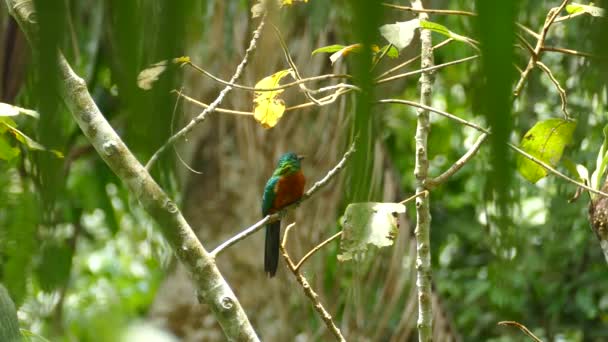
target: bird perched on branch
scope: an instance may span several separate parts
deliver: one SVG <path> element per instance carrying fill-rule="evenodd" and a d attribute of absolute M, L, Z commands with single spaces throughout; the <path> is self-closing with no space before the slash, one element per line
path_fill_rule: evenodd
<path fill-rule="evenodd" d="M 273 174 L 266 184 L 263 195 L 262 212 L 263 216 L 275 213 L 287 206 L 299 200 L 302 196 L 304 192 L 305 178 L 301 170 L 301 161 L 303 157 L 290 152 L 282 155 Z M 264 271 L 272 278 L 276 273 L 278 264 L 280 237 L 280 220 L 267 225 L 266 229 L 264 263 Z"/>

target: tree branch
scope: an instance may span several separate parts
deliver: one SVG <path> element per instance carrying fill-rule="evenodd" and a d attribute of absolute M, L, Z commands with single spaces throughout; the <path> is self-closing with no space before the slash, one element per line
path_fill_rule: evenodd
<path fill-rule="evenodd" d="M 433 323 L 431 277 L 432 278 L 430 240 L 430 226 L 431 220 L 429 196 L 421 196 L 416 199 L 416 226 L 415 230 L 417 255 L 416 260 L 417 279 L 416 283 L 418 290 L 418 317 L 417 324 L 419 341 L 424 342 L 432 341 Z M 421 106 L 417 111 L 417 124 L 415 137 L 416 153 L 414 174 L 416 181 L 416 193 L 421 193 L 426 190 L 425 185 L 427 181 L 429 164 L 428 155 L 428 136 L 431 130 L 429 109 L 423 107 L 430 107 L 432 99 L 432 88 L 433 78 L 432 73 L 434 61 L 431 30 L 423 29 L 420 31 L 421 49 L 421 67 L 422 73 L 420 79 L 420 102 Z M 427 13 L 423 12 L 423 5 L 421 0 L 411 0 L 413 8 L 419 10 L 418 19 L 428 21 L 429 17 Z"/>
<path fill-rule="evenodd" d="M 329 331 L 335 336 L 336 340 L 343 342 L 346 341 L 340 330 L 333 321 L 332 317 L 326 309 L 322 305 L 316 293 L 312 288 L 306 279 L 296 267 L 287 252 L 286 245 L 289 232 L 296 222 L 292 223 L 286 228 L 280 248 L 282 254 L 286 261 L 288 267 L 295 277 L 298 282 L 302 287 L 305 294 L 313 304 L 314 309 L 317 311 L 325 323 Z"/>
<path fill-rule="evenodd" d="M 533 54 L 530 58 L 526 68 L 522 73 L 514 91 L 514 96 L 517 97 L 521 91 L 525 83 L 525 81 L 530 71 L 534 68 L 536 61 L 540 60 L 540 56 L 549 29 L 555 20 L 558 14 L 559 14 L 569 1 L 570 0 L 563 0 L 560 6 L 555 8 L 550 9 L 548 13 L 544 24 L 539 35 Z"/>
<path fill-rule="evenodd" d="M 340 231 L 329 238 L 325 240 L 313 248 L 306 254 L 305 254 L 295 266 L 294 268 L 297 272 L 298 271 L 304 262 L 308 259 L 315 253 L 328 244 L 342 235 L 342 231 Z"/>
<path fill-rule="evenodd" d="M 542 342 L 542 340 L 541 340 L 536 336 L 528 329 L 523 325 L 515 321 L 502 321 L 497 323 L 497 325 L 508 326 L 514 326 L 518 328 L 527 335 L 535 341 L 538 342 Z"/>
<path fill-rule="evenodd" d="M 431 189 L 441 184 L 446 182 L 449 178 L 457 172 L 474 156 L 488 136 L 488 133 L 482 133 L 471 148 L 457 161 L 447 170 L 437 177 L 429 180 L 425 184 L 427 189 Z"/>
<path fill-rule="evenodd" d="M 60 89 L 62 97 L 83 132 L 105 162 L 127 186 L 132 194 L 137 198 L 147 212 L 158 224 L 164 237 L 171 246 L 177 257 L 191 274 L 201 298 L 208 304 L 229 340 L 237 340 L 258 341 L 258 338 L 239 302 L 217 268 L 213 259 L 204 248 L 175 204 L 155 182 L 147 171 L 137 160 L 106 120 L 89 94 L 85 81 L 75 74 L 62 54 L 58 54 Z M 9 10 L 24 30 L 35 51 L 37 38 L 33 35 L 37 32 L 34 7 L 31 1 L 6 0 Z"/>
<path fill-rule="evenodd" d="M 300 199 L 300 200 L 288 206 L 276 213 L 267 216 L 224 242 L 213 250 L 210 254 L 212 257 L 216 257 L 220 253 L 229 247 L 246 238 L 265 226 L 266 224 L 278 221 L 284 214 L 287 211 L 298 206 L 313 195 L 314 193 L 318 191 L 324 186 L 343 169 L 347 161 L 355 150 L 355 142 L 353 142 L 348 151 L 343 156 L 339 163 L 332 169 L 320 180 L 315 183 Z"/>
<path fill-rule="evenodd" d="M 150 170 L 153 165 L 167 148 L 175 144 L 177 140 L 189 133 L 197 124 L 205 120 L 207 115 L 212 112 L 220 105 L 224 98 L 233 88 L 228 84 L 220 93 L 214 102 L 196 117 L 190 121 L 187 125 L 175 134 L 170 137 L 167 142 L 154 153 L 146 165 L 146 169 Z M 266 16 L 264 14 L 257 28 L 254 32 L 248 48 L 245 52 L 244 56 L 231 79 L 230 83 L 236 82 L 247 64 L 249 55 L 256 47 L 257 42 L 264 26 Z"/>

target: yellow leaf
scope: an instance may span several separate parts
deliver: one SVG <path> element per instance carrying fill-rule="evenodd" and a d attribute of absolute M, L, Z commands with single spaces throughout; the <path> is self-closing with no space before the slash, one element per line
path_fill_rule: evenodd
<path fill-rule="evenodd" d="M 276 125 L 283 114 L 285 107 L 284 100 L 277 98 L 285 89 L 277 89 L 279 90 L 255 91 L 253 103 L 254 107 L 254 118 L 265 128 L 271 128 Z M 281 79 L 292 73 L 292 69 L 285 69 L 277 72 L 260 80 L 255 86 L 256 89 L 272 89 L 278 87 Z"/>

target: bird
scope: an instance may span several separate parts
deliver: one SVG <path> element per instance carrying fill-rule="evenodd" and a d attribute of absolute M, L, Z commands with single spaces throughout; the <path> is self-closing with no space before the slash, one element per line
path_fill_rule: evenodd
<path fill-rule="evenodd" d="M 267 182 L 264 189 L 262 201 L 262 213 L 263 217 L 277 212 L 289 205 L 296 202 L 302 197 L 306 180 L 301 169 L 301 161 L 304 157 L 291 152 L 282 155 L 278 161 L 277 166 L 272 175 Z M 264 257 L 264 269 L 266 274 L 270 277 L 274 277 L 277 270 L 279 254 L 280 228 L 280 220 L 266 225 Z"/>

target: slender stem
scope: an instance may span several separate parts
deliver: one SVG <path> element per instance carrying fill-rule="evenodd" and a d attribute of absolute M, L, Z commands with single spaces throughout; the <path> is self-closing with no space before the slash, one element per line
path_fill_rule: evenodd
<path fill-rule="evenodd" d="M 418 299 L 418 318 L 417 322 L 419 341 L 424 342 L 432 341 L 433 323 L 432 293 L 431 282 L 432 275 L 430 241 L 430 226 L 431 220 L 429 195 L 416 198 L 416 226 L 415 230 L 417 255 L 416 260 Z M 421 65 L 422 73 L 420 79 L 420 106 L 417 111 L 417 124 L 415 138 L 416 152 L 414 173 L 416 181 L 416 193 L 421 193 L 426 190 L 425 185 L 427 181 L 429 165 L 428 154 L 428 136 L 431 130 L 429 109 L 423 107 L 430 107 L 432 99 L 433 69 L 434 60 L 432 48 L 432 36 L 430 30 L 421 30 L 420 34 L 421 46 Z M 423 11 L 423 5 L 421 0 L 411 0 L 413 8 L 420 10 L 418 17 L 421 21 L 430 19 L 428 14 Z"/>
<path fill-rule="evenodd" d="M 429 195 L 429 191 L 425 190 L 423 191 L 415 194 L 400 202 L 398 203 L 401 204 L 405 204 L 421 196 L 425 196 L 425 197 Z"/>
<path fill-rule="evenodd" d="M 461 118 L 449 113 L 432 107 L 424 104 L 412 101 L 399 99 L 382 99 L 375 102 L 382 104 L 388 103 L 403 104 L 415 107 L 422 109 L 426 111 L 430 111 L 448 118 L 466 126 L 472 127 L 473 128 L 484 133 L 488 133 L 488 135 L 490 131 L 476 124 Z"/>
<path fill-rule="evenodd" d="M 595 58 L 600 58 L 600 56 L 585 52 L 578 51 L 576 50 L 557 47 L 542 46 L 541 51 L 545 51 L 556 52 L 567 54 L 584 57 Z"/>
<path fill-rule="evenodd" d="M 396 75 L 382 79 L 378 80 L 375 82 L 377 85 L 398 79 L 424 73 L 429 73 L 432 71 L 443 68 L 445 67 L 462 63 L 475 59 L 479 57 L 479 55 L 475 55 L 437 65 L 433 65 L 409 72 L 401 74 Z"/>
<path fill-rule="evenodd" d="M 354 141 L 349 149 L 343 156 L 339 163 L 326 174 L 322 179 L 318 181 L 301 197 L 299 201 L 288 206 L 276 213 L 268 215 L 253 225 L 243 230 L 239 233 L 225 241 L 213 250 L 210 254 L 211 256 L 215 257 L 220 253 L 229 247 L 246 238 L 262 228 L 267 224 L 278 221 L 286 211 L 296 207 L 309 198 L 322 188 L 324 186 L 343 169 L 350 157 L 354 151 L 355 143 Z"/>
<path fill-rule="evenodd" d="M 456 10 L 431 9 L 418 8 L 406 6 L 403 6 L 386 3 L 382 3 L 383 6 L 397 9 L 421 14 L 431 14 L 450 15 L 473 16 L 477 16 L 477 14 L 473 12 Z M 428 17 L 424 20 L 428 20 Z"/>
<path fill-rule="evenodd" d="M 294 269 L 297 271 L 307 259 L 308 259 L 315 253 L 328 244 L 342 235 L 342 231 L 340 231 L 324 241 L 319 244 L 312 249 L 305 255 L 301 258 L 299 262 L 295 265 Z"/>
<path fill-rule="evenodd" d="M 528 329 L 523 325 L 515 321 L 502 321 L 497 323 L 498 325 L 509 326 L 514 326 L 518 328 L 527 335 L 535 341 L 537 342 L 541 342 L 543 341 L 536 336 Z"/>
<path fill-rule="evenodd" d="M 471 148 L 457 161 L 449 168 L 439 176 L 434 178 L 427 181 L 426 186 L 429 190 L 441 184 L 446 182 L 449 178 L 457 172 L 474 156 L 488 136 L 488 133 L 482 133 Z"/>
<path fill-rule="evenodd" d="M 539 61 L 537 61 L 536 64 L 540 69 L 544 71 L 555 86 L 560 96 L 562 113 L 563 112 L 566 119 L 571 118 L 567 110 L 567 98 L 565 90 L 561 86 L 557 79 L 555 77 L 550 69 L 546 65 Z"/>
<path fill-rule="evenodd" d="M 216 99 L 212 102 L 210 106 L 206 108 L 198 116 L 193 119 L 183 128 L 175 134 L 170 137 L 152 156 L 146 165 L 146 169 L 150 170 L 154 164 L 159 158 L 162 153 L 170 146 L 174 145 L 178 140 L 187 134 L 199 123 L 205 120 L 208 114 L 214 111 L 221 103 L 226 95 L 233 89 L 228 84 L 220 93 Z M 255 49 L 257 45 L 257 41 L 261 34 L 265 21 L 266 15 L 264 15 L 261 20 L 257 28 L 253 33 L 249 46 L 245 52 L 244 56 L 240 63 L 237 67 L 229 83 L 234 83 L 239 79 L 248 61 L 250 55 Z"/>
<path fill-rule="evenodd" d="M 376 80 L 378 80 L 410 64 L 414 62 L 420 58 L 420 55 L 418 55 L 414 57 L 388 70 L 377 76 Z M 434 50 L 438 49 L 448 44 L 454 40 L 453 38 L 449 38 L 434 46 L 433 49 Z"/>
<path fill-rule="evenodd" d="M 295 222 L 287 226 L 280 248 L 281 252 L 290 270 L 295 277 L 297 281 L 301 286 L 305 294 L 312 303 L 314 308 L 325 323 L 328 330 L 333 334 L 337 341 L 345 342 L 346 340 L 343 336 L 340 330 L 333 321 L 332 317 L 321 303 L 317 294 L 312 288 L 307 280 L 296 267 L 290 257 L 286 249 L 287 238 L 290 230 L 295 224 Z"/>

